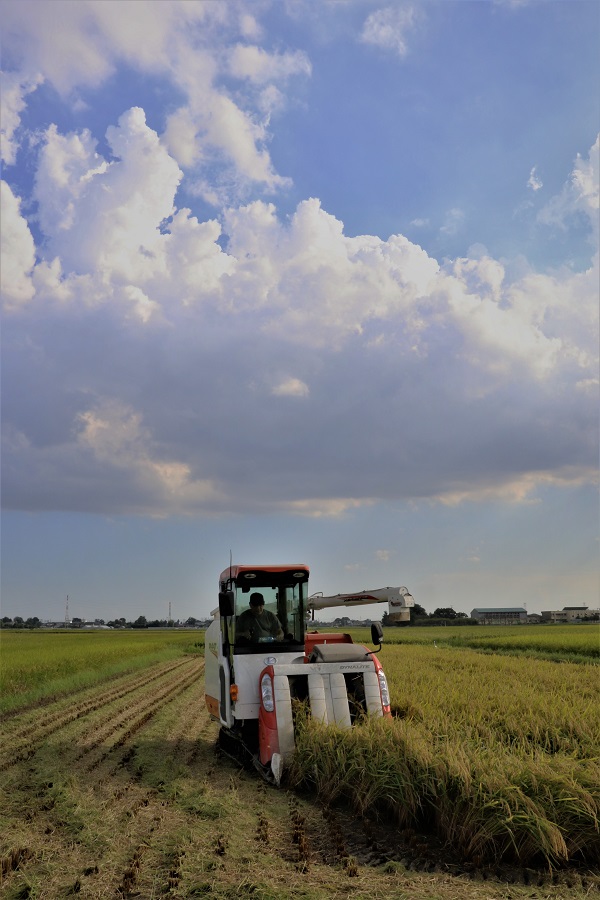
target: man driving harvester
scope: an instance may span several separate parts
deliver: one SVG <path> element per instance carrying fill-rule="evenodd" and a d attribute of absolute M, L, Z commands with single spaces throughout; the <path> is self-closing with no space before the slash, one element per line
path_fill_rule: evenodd
<path fill-rule="evenodd" d="M 263 595 L 258 592 L 253 592 L 249 600 L 249 609 L 245 610 L 237 619 L 236 634 L 236 639 L 245 638 L 253 643 L 263 640 L 283 640 L 284 636 L 282 627 L 277 617 L 270 611 L 265 609 L 265 603 Z"/>

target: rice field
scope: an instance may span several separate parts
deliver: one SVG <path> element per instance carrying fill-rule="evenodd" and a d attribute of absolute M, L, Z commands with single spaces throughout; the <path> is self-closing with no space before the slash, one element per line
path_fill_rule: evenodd
<path fill-rule="evenodd" d="M 183 651 L 204 648 L 204 631 L 152 630 L 143 629 L 118 631 L 70 630 L 59 631 L 33 630 L 0 630 L 0 714 L 42 698 L 61 694 L 123 672 L 145 667 L 152 662 L 179 655 Z"/>
<path fill-rule="evenodd" d="M 487 653 L 504 653 L 557 660 L 584 661 L 600 661 L 600 623 L 582 625 L 532 625 L 510 626 L 463 626 L 393 627 L 384 629 L 385 644 L 418 644 L 443 647 L 462 647 L 474 649 Z M 355 641 L 366 642 L 370 640 L 369 628 L 349 629 Z"/>
<path fill-rule="evenodd" d="M 346 732 L 298 716 L 297 752 L 288 785 L 302 797 L 301 815 L 296 801 L 275 802 L 273 790 L 262 796 L 257 813 L 252 773 L 238 782 L 229 824 L 215 782 L 227 783 L 228 761 L 211 759 L 217 732 L 203 708 L 203 631 L 1 632 L 2 695 L 0 717 L 6 740 L 7 795 L 16 818 L 4 817 L 3 866 L 17 897 L 25 882 L 47 884 L 50 870 L 57 892 L 21 895 L 62 897 L 69 877 L 74 886 L 88 884 L 87 896 L 106 896 L 101 878 L 110 873 L 112 895 L 132 896 L 151 875 L 138 866 L 138 853 L 154 854 L 156 821 L 164 841 L 179 849 L 175 896 L 193 896 L 193 883 L 221 896 L 238 895 L 237 876 L 252 856 L 248 833 L 236 833 L 236 822 L 258 816 L 257 834 L 270 854 L 278 842 L 274 823 L 289 808 L 293 849 L 282 849 L 272 868 L 253 868 L 253 884 L 259 893 L 268 882 L 276 897 L 283 897 L 281 877 L 305 880 L 315 867 L 314 896 L 318 897 L 325 867 L 344 866 L 343 875 L 371 885 L 376 874 L 363 872 L 373 854 L 366 836 L 374 820 L 386 825 L 390 845 L 376 858 L 405 861 L 430 839 L 459 865 L 533 867 L 536 871 L 600 873 L 600 686 L 595 627 L 429 628 L 386 629 L 380 657 L 391 687 L 393 720 L 368 720 Z M 123 824 L 119 842 L 95 845 L 107 789 Z M 379 875 L 383 897 L 404 871 L 399 862 Z M 141 836 L 129 847 L 130 799 L 141 791 L 135 818 Z M 206 862 L 218 858 L 220 868 L 206 878 L 197 869 L 194 847 Z M 72 843 L 72 833 L 86 834 L 89 827 L 89 860 L 77 862 L 86 844 Z M 329 854 L 336 844 L 344 809 L 350 809 L 344 830 L 345 850 Z M 200 822 L 195 806 L 198 783 L 202 783 L 201 814 L 215 816 L 216 825 Z M 406 896 L 433 896 L 431 885 L 414 884 Z M 174 737 L 162 732 L 177 709 L 181 719 Z M 91 765 L 98 766 L 98 787 L 89 792 Z M 368 629 L 356 630 L 353 638 L 370 645 Z M 222 844 L 230 847 L 231 867 L 223 866 Z M 29 825 L 18 811 L 29 803 L 33 811 Z M 471 893 L 439 892 L 435 896 L 468 897 Z M 164 879 L 170 885 L 172 863 L 166 860 Z M 40 813 L 36 791 L 46 791 Z M 351 896 L 336 883 L 337 896 Z M 128 848 L 129 858 L 120 859 L 120 848 Z M 147 810 L 154 816 L 145 831 Z"/>
<path fill-rule="evenodd" d="M 600 682 L 598 666 L 593 663 L 556 662 L 519 655 L 491 655 L 452 645 L 454 634 L 441 647 L 437 639 L 415 644 L 400 641 L 384 647 L 379 655 L 388 677 L 393 703 L 393 722 L 374 720 L 348 732 L 325 729 L 309 719 L 302 725 L 294 774 L 296 784 L 305 783 L 330 800 L 343 798 L 361 812 L 383 808 L 394 817 L 400 828 L 432 829 L 464 857 L 479 863 L 512 859 L 522 864 L 563 865 L 574 859 L 600 865 Z M 501 640 L 507 648 L 520 635 L 508 636 Z"/>

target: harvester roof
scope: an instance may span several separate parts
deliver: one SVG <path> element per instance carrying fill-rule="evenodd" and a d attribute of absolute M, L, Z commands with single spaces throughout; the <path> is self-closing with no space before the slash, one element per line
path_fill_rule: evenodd
<path fill-rule="evenodd" d="M 279 582 L 282 577 L 290 576 L 295 581 L 303 581 L 308 579 L 309 573 L 309 567 L 301 563 L 293 564 L 267 565 L 233 565 L 222 571 L 219 581 L 224 582 L 230 580 L 251 582 L 255 579 L 263 584 L 271 579 L 275 582 Z"/>

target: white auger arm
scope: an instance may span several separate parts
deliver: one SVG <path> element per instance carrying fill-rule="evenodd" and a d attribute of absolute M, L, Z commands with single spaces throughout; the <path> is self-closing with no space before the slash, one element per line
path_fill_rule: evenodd
<path fill-rule="evenodd" d="M 307 609 L 311 611 L 320 610 L 331 607 L 351 607 L 383 602 L 387 602 L 389 608 L 388 612 L 390 621 L 395 622 L 410 621 L 410 608 L 414 606 L 414 599 L 406 587 L 386 587 L 373 590 L 365 590 L 354 593 L 342 593 L 331 596 L 324 596 L 319 593 L 313 595 L 308 598 Z"/>

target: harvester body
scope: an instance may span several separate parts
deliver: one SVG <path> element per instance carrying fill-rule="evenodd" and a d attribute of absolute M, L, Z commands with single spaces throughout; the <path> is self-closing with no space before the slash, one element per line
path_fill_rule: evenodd
<path fill-rule="evenodd" d="M 388 601 L 391 616 L 407 618 L 414 601 L 406 588 L 390 588 L 326 597 L 308 594 L 309 568 L 303 564 L 276 566 L 231 566 L 220 575 L 219 607 L 213 611 L 213 620 L 206 633 L 206 704 L 211 717 L 220 724 L 220 744 L 226 753 L 252 761 L 266 777 L 279 783 L 286 764 L 294 751 L 294 721 L 298 705 L 303 704 L 313 718 L 347 728 L 364 716 L 390 716 L 390 701 L 386 678 L 380 663 L 373 651 L 353 642 L 349 634 L 307 631 L 307 616 L 312 611 L 329 607 L 362 605 Z M 278 634 L 249 639 L 243 625 L 247 620 L 250 597 L 258 592 L 262 596 L 264 611 L 281 625 Z M 381 628 L 377 622 L 372 628 L 373 641 L 381 643 Z"/>

